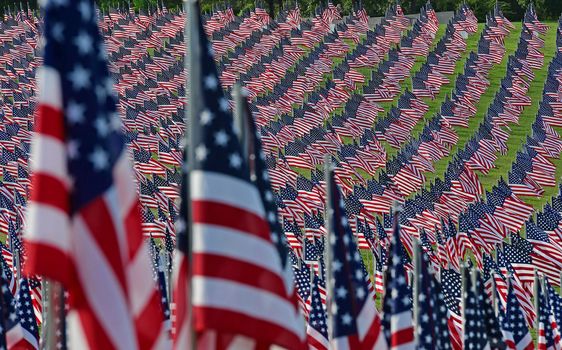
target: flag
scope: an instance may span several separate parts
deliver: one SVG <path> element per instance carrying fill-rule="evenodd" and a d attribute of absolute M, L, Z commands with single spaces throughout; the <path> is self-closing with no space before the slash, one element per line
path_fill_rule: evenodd
<path fill-rule="evenodd" d="M 406 276 L 406 271 L 403 262 L 403 248 L 400 233 L 399 214 L 397 210 L 394 216 L 394 232 L 391 240 L 391 244 L 389 264 L 389 276 L 387 280 L 386 291 L 384 299 L 384 320 L 385 332 L 389 345 L 390 349 L 399 350 L 415 349 L 412 309 L 411 291 L 407 283 Z"/>
<path fill-rule="evenodd" d="M 10 348 L 23 349 L 30 348 L 39 349 L 39 330 L 33 310 L 29 285 L 28 281 L 25 277 L 20 280 L 20 285 L 18 294 L 15 300 L 17 315 L 18 313 L 19 323 L 23 332 L 23 337 L 14 344 L 12 338 L 10 342 Z"/>
<path fill-rule="evenodd" d="M 524 314 L 515 294 L 512 285 L 509 284 L 505 309 L 505 311 L 501 320 L 501 328 L 505 341 L 506 345 L 509 349 L 522 350 L 530 350 L 534 349 L 533 339 L 532 338 L 526 322 Z"/>
<path fill-rule="evenodd" d="M 330 349 L 328 337 L 328 327 L 326 311 L 322 300 L 319 287 L 320 281 L 319 276 L 314 276 L 312 283 L 311 294 L 310 298 L 311 298 L 310 310 L 307 328 L 307 341 L 309 348 L 319 350 L 326 350 Z"/>
<path fill-rule="evenodd" d="M 345 205 L 338 187 L 331 176 L 330 183 L 332 196 L 330 205 L 332 210 L 330 227 L 334 230 L 330 233 L 331 265 L 332 276 L 330 276 L 331 296 L 332 327 L 331 347 L 336 350 L 345 349 L 383 349 L 387 347 L 382 331 L 380 317 L 375 307 L 373 295 L 369 288 L 361 256 L 357 248 L 348 220 L 345 209 Z"/>
<path fill-rule="evenodd" d="M 159 296 L 150 274 L 150 260 L 142 239 L 139 203 L 117 113 L 102 40 L 97 26 L 94 1 L 69 2 L 50 1 L 46 3 L 44 22 L 44 63 L 37 73 L 39 94 L 32 159 L 32 191 L 28 210 L 26 240 L 28 255 L 25 267 L 30 274 L 42 275 L 62 283 L 71 295 L 71 320 L 68 325 L 85 336 L 72 338 L 74 347 L 86 348 L 91 347 L 136 349 L 156 346 L 166 337 L 162 330 L 162 319 L 159 309 Z"/>
<path fill-rule="evenodd" d="M 462 272 L 468 275 L 465 277 L 466 289 L 464 297 L 465 299 L 464 322 L 464 349 L 491 349 L 490 344 L 486 330 L 487 324 L 485 324 L 484 313 L 479 304 L 478 296 L 478 292 L 470 281 L 472 280 L 468 269 Z"/>
<path fill-rule="evenodd" d="M 239 142 L 233 130 L 229 104 L 222 92 L 213 58 L 213 53 L 202 26 L 197 3 L 191 1 L 189 9 L 196 19 L 191 25 L 192 54 L 191 63 L 202 79 L 193 81 L 190 100 L 192 115 L 191 139 L 194 157 L 189 160 L 189 204 L 191 211 L 191 221 L 190 225 L 192 274 L 190 280 L 193 328 L 197 336 L 205 336 L 207 332 L 214 332 L 219 336 L 228 335 L 244 337 L 261 346 L 276 345 L 288 348 L 301 348 L 304 344 L 304 328 L 294 299 L 290 298 L 279 253 L 272 239 L 269 223 L 275 214 L 265 210 L 258 187 L 250 179 L 250 172 Z M 185 313 L 187 301 L 184 294 L 177 299 L 178 321 L 175 348 L 189 348 L 188 336 L 184 331 L 188 327 Z M 180 250 L 185 255 L 189 247 L 183 246 Z M 187 208 L 185 197 L 181 210 Z M 182 228 L 188 220 L 183 216 Z"/>

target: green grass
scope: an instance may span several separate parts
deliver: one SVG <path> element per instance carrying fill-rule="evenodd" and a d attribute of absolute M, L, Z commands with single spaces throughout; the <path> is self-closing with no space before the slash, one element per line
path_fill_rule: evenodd
<path fill-rule="evenodd" d="M 528 93 L 532 100 L 531 106 L 527 106 L 523 111 L 519 119 L 519 123 L 510 125 L 509 138 L 507 142 L 508 150 L 505 155 L 498 155 L 494 168 L 487 174 L 478 173 L 480 181 L 485 190 L 490 190 L 498 181 L 501 177 L 506 178 L 516 157 L 517 153 L 525 143 L 526 137 L 531 134 L 531 126 L 535 119 L 538 109 L 538 105 L 542 97 L 543 86 L 546 79 L 548 66 L 555 52 L 556 23 L 549 23 L 550 27 L 548 32 L 544 37 L 546 46 L 541 50 L 545 55 L 544 66 L 540 69 L 535 71 L 535 77 L 531 83 Z M 510 34 L 505 42 L 506 54 L 501 64 L 492 68 L 489 75 L 490 86 L 481 98 L 477 106 L 477 114 L 470 119 L 468 128 L 456 127 L 454 128 L 459 136 L 459 141 L 449 156 L 435 163 L 435 172 L 426 174 L 426 183 L 433 181 L 444 174 L 448 164 L 458 150 L 464 148 L 466 144 L 472 137 L 483 120 L 488 108 L 500 87 L 501 80 L 504 76 L 507 63 L 507 57 L 516 50 L 521 28 L 521 23 L 515 23 L 516 28 Z M 539 198 L 524 197 L 523 200 L 538 209 L 542 207 L 557 191 L 556 187 L 545 189 L 545 194 Z M 562 160 L 556 160 L 555 164 L 557 168 L 556 177 L 562 176 Z"/>

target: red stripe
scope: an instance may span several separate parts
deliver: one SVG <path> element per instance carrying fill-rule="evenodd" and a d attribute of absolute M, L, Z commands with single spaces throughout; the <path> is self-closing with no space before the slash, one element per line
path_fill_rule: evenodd
<path fill-rule="evenodd" d="M 412 326 L 407 328 L 393 332 L 391 335 L 391 345 L 392 347 L 399 346 L 409 343 L 413 342 L 414 340 L 414 334 Z"/>
<path fill-rule="evenodd" d="M 176 253 L 181 256 L 176 257 L 177 259 L 181 259 L 178 265 L 180 269 L 176 272 L 178 277 L 175 285 L 174 286 L 174 299 L 176 303 L 176 327 L 175 325 L 176 332 L 182 329 L 184 325 L 189 319 L 187 314 L 188 310 L 187 306 L 188 286 L 187 280 L 188 270 L 188 260 L 182 253 L 178 252 Z M 174 341 L 176 341 L 178 335 L 177 332 L 174 336 Z"/>
<path fill-rule="evenodd" d="M 106 334 L 104 329 L 91 311 L 93 308 L 88 304 L 83 292 L 80 284 L 76 277 L 77 276 L 73 260 L 60 250 L 48 245 L 29 242 L 25 242 L 29 250 L 28 260 L 24 266 L 26 273 L 41 275 L 57 280 L 64 284 L 69 291 L 70 295 L 69 300 L 70 306 L 78 311 L 90 347 L 95 348 L 111 349 L 115 348 L 110 341 Z"/>
<path fill-rule="evenodd" d="M 193 253 L 193 276 L 198 275 L 208 277 L 215 277 L 233 281 L 261 289 L 277 295 L 285 299 L 287 298 L 286 290 L 283 279 L 277 274 L 256 265 L 229 257 L 209 254 Z"/>
<path fill-rule="evenodd" d="M 126 233 L 129 252 L 129 259 L 135 259 L 136 254 L 138 253 L 139 249 L 144 249 L 143 235 L 138 233 L 142 231 L 142 220 L 140 216 L 140 203 L 138 197 L 124 218 L 124 228 Z"/>
<path fill-rule="evenodd" d="M 248 233 L 270 242 L 270 238 L 269 225 L 263 218 L 243 209 L 229 205 L 220 203 L 202 200 L 194 200 L 192 203 L 192 217 L 194 223 L 200 223 L 209 224 L 226 227 Z"/>
<path fill-rule="evenodd" d="M 155 288 L 150 298 L 147 302 L 141 313 L 136 317 L 134 322 L 135 324 L 136 335 L 138 340 L 139 349 L 144 350 L 152 349 L 160 334 L 158 330 L 162 329 L 163 316 L 159 317 L 154 317 L 158 315 L 163 315 L 161 300 L 161 295 Z"/>
<path fill-rule="evenodd" d="M 326 350 L 328 349 L 323 342 L 322 342 L 318 340 L 313 336 L 309 334 L 307 336 L 307 344 L 309 348 L 309 349 L 318 350 Z"/>
<path fill-rule="evenodd" d="M 113 272 L 123 291 L 124 295 L 128 295 L 128 291 L 127 280 L 124 273 L 125 269 L 119 249 L 120 244 L 117 238 L 118 234 L 115 230 L 113 219 L 105 202 L 105 198 L 102 196 L 93 200 L 80 210 L 80 215 L 86 225 L 91 236 L 96 242 L 100 250 Z"/>
<path fill-rule="evenodd" d="M 276 324 L 260 319 L 256 319 L 246 315 L 222 309 L 193 307 L 195 328 L 198 333 L 206 330 L 213 329 L 223 333 L 240 334 L 256 340 L 258 342 L 268 342 L 271 344 L 275 344 L 288 349 L 305 349 L 305 343 L 294 333 Z"/>
<path fill-rule="evenodd" d="M 37 113 L 36 123 L 34 132 L 47 136 L 50 136 L 57 139 L 63 143 L 65 139 L 65 129 L 64 120 L 62 112 L 53 108 L 53 107 L 42 104 L 38 106 Z"/>
<path fill-rule="evenodd" d="M 31 192 L 30 200 L 55 207 L 59 209 L 65 213 L 69 213 L 70 209 L 68 189 L 62 181 L 50 175 L 38 172 L 32 175 L 32 180 L 33 186 Z"/>
<path fill-rule="evenodd" d="M 380 315 L 375 315 L 375 318 L 371 324 L 371 325 L 362 342 L 363 344 L 363 349 L 374 349 L 376 343 L 379 338 L 382 334 L 381 329 L 381 320 L 379 316 Z"/>

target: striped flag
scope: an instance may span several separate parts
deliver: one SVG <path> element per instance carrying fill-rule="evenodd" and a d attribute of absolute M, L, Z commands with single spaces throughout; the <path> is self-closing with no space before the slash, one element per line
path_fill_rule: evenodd
<path fill-rule="evenodd" d="M 233 130 L 229 104 L 222 92 L 213 58 L 213 52 L 201 25 L 198 4 L 190 2 L 190 10 L 194 21 L 191 32 L 192 54 L 191 62 L 201 79 L 192 76 L 190 103 L 193 115 L 191 134 L 194 157 L 190 159 L 189 180 L 189 204 L 191 211 L 191 256 L 189 260 L 191 271 L 189 282 L 191 293 L 192 326 L 200 342 L 232 336 L 235 343 L 245 339 L 245 347 L 276 345 L 292 349 L 303 348 L 305 339 L 303 323 L 295 301 L 294 292 L 285 282 L 285 273 L 278 249 L 273 241 L 269 222 L 276 220 L 275 213 L 266 209 L 273 200 L 273 194 L 266 195 L 270 203 L 264 203 L 257 185 L 250 180 L 250 172 L 239 142 Z M 177 297 L 176 349 L 190 348 L 187 308 L 188 299 L 183 294 Z M 184 245 L 180 247 L 180 270 L 187 266 L 186 216 L 182 215 L 178 232 L 178 241 Z M 176 275 L 176 282 L 181 284 L 175 290 L 187 291 L 186 273 Z M 188 203 L 184 199 L 181 210 L 185 212 Z"/>
<path fill-rule="evenodd" d="M 94 1 L 51 1 L 46 3 L 44 22 L 45 33 L 44 64 L 38 72 L 39 97 L 32 158 L 33 187 L 28 210 L 26 240 L 28 255 L 25 267 L 28 273 L 42 275 L 62 283 L 70 294 L 71 306 L 69 326 L 77 335 L 70 338 L 75 348 L 135 349 L 161 346 L 167 336 L 162 330 L 162 316 L 160 312 L 160 298 L 151 276 L 149 256 L 142 239 L 139 203 L 132 175 L 132 170 L 123 142 L 120 119 L 117 113 L 102 40 L 96 22 Z"/>
<path fill-rule="evenodd" d="M 333 350 L 364 349 L 386 349 L 387 345 L 382 332 L 381 319 L 375 307 L 374 300 L 374 291 L 370 290 L 367 275 L 363 265 L 361 256 L 357 248 L 344 206 L 344 201 L 337 185 L 332 177 L 329 184 L 332 188 L 331 209 L 333 213 L 331 218 L 331 225 L 332 229 L 330 241 L 332 255 L 330 283 L 330 292 L 332 296 L 331 306 L 332 316 L 332 334 L 331 345 Z"/>
<path fill-rule="evenodd" d="M 385 334 L 389 342 L 390 349 L 397 350 L 415 349 L 413 320 L 411 308 L 411 291 L 407 283 L 405 269 L 402 256 L 402 242 L 400 238 L 400 233 L 399 214 L 396 213 L 394 219 L 394 233 L 392 237 L 389 267 L 389 273 L 384 300 L 384 318 Z"/>

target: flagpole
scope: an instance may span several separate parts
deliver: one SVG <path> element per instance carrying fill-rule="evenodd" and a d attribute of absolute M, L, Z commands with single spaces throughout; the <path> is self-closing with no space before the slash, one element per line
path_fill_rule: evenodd
<path fill-rule="evenodd" d="M 418 324 L 419 318 L 419 301 L 418 297 L 420 292 L 420 285 L 421 263 L 421 246 L 418 240 L 413 236 L 412 246 L 413 244 L 413 278 L 412 282 L 413 302 L 413 316 L 414 334 L 415 344 L 419 344 L 419 335 L 417 331 Z"/>
<path fill-rule="evenodd" d="M 187 13 L 185 26 L 187 47 L 186 55 L 187 57 L 186 61 L 189 83 L 186 82 L 186 95 L 188 96 L 189 106 L 186 110 L 185 130 L 187 139 L 186 142 L 189 154 L 187 158 L 189 165 L 195 159 L 194 154 L 195 147 L 193 138 L 191 134 L 201 108 L 201 80 L 199 62 L 201 56 L 199 38 L 199 21 L 198 0 L 185 0 Z M 184 296 L 188 299 L 187 304 L 187 321 L 188 323 L 191 348 L 197 349 L 197 340 L 195 330 L 193 324 L 192 300 L 193 288 L 191 281 L 192 275 L 192 246 L 193 242 L 192 227 L 192 217 L 191 206 L 187 204 L 187 221 L 186 228 L 188 237 L 187 248 L 188 269 L 187 270 L 188 295 Z M 190 171 L 184 171 L 185 195 L 188 203 L 190 203 Z"/>
<path fill-rule="evenodd" d="M 491 282 L 492 288 L 491 286 L 492 294 L 492 304 L 495 315 L 497 316 L 499 311 L 498 307 L 498 303 L 496 295 L 496 289 L 495 274 L 493 271 L 491 274 Z"/>
<path fill-rule="evenodd" d="M 326 287 L 326 306 L 327 310 L 328 338 L 330 344 L 333 336 L 333 321 L 332 306 L 333 280 L 331 275 L 332 271 L 331 254 L 331 238 L 333 234 L 333 229 L 331 223 L 333 213 L 333 209 L 331 206 L 333 194 L 332 192 L 333 170 L 330 156 L 326 155 L 324 160 L 326 189 L 326 214 L 325 225 L 327 233 L 327 239 L 324 245 L 325 253 L 326 279 L 325 283 Z"/>
<path fill-rule="evenodd" d="M 461 331 L 463 345 L 464 343 L 464 337 L 466 326 L 466 299 L 468 295 L 467 284 L 468 284 L 467 275 L 467 267 L 463 264 L 460 265 L 461 281 L 461 307 L 462 329 L 462 333 Z"/>
<path fill-rule="evenodd" d="M 244 110 L 245 99 L 245 95 L 242 87 L 237 83 L 233 87 L 232 95 L 234 99 L 234 107 L 233 111 L 234 123 L 234 129 L 239 139 L 240 144 L 242 149 L 242 155 L 247 161 L 249 156 L 249 152 L 247 132 L 247 125 Z"/>
<path fill-rule="evenodd" d="M 533 287 L 534 305 L 535 311 L 536 313 L 535 326 L 537 337 L 537 342 L 536 346 L 537 350 L 538 348 L 539 341 L 538 340 L 540 323 L 539 318 L 540 320 L 540 312 L 539 291 L 540 293 L 539 284 L 539 278 L 537 269 L 535 267 L 534 272 L 534 283 Z"/>

